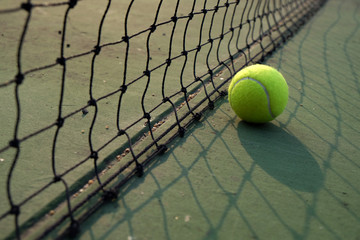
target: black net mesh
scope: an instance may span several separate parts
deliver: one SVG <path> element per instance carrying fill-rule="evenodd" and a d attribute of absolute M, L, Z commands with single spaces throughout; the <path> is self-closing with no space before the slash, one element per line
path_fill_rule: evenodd
<path fill-rule="evenodd" d="M 249 64 L 262 61 L 290 37 L 324 4 L 324 0 L 286 0 L 244 1 L 240 0 L 146 1 L 142 0 L 122 1 L 82 1 L 78 0 L 45 2 L 28 0 L 22 3 L 15 1 L 2 1 L 0 6 L 1 42 L 2 50 L 0 72 L 1 117 L 0 166 L 1 192 L 0 225 L 6 226 L 0 235 L 9 238 L 27 236 L 29 228 L 35 226 L 43 219 L 54 214 L 54 210 L 63 204 L 65 209 L 57 218 L 41 229 L 37 237 L 44 237 L 55 227 L 70 221 L 69 233 L 74 235 L 80 226 L 81 218 L 76 218 L 76 212 L 99 192 L 103 195 L 97 203 L 113 199 L 117 196 L 120 188 L 133 176 L 142 176 L 145 166 L 157 155 L 166 151 L 166 145 L 175 137 L 184 135 L 189 124 L 200 119 L 203 111 L 214 108 L 214 101 L 226 95 L 224 87 L 236 72 Z M 88 187 L 87 194 L 81 198 L 81 192 Z"/>

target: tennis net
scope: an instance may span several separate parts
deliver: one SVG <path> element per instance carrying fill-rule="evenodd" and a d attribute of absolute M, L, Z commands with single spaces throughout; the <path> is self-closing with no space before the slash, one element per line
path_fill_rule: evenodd
<path fill-rule="evenodd" d="M 120 189 L 134 176 L 142 176 L 145 168 L 157 155 L 165 152 L 170 141 L 176 137 L 183 137 L 188 125 L 201 119 L 203 111 L 214 108 L 214 101 L 227 95 L 225 86 L 234 74 L 247 65 L 262 61 L 301 28 L 325 2 L 324 0 L 195 0 L 191 1 L 175 0 L 142 0 L 120 1 L 76 0 L 47 2 L 31 0 L 20 3 L 10 0 L 1 2 L 0 15 L 2 52 L 0 56 L 0 117 L 1 123 L 0 138 L 0 230 L 3 238 L 44 238 L 56 227 L 67 225 L 66 234 L 75 235 L 84 219 L 103 203 L 117 197 Z M 87 211 L 81 208 L 87 204 Z"/>

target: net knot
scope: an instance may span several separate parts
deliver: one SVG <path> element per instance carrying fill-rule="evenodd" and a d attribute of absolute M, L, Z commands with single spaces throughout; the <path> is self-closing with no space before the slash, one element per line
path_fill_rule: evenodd
<path fill-rule="evenodd" d="M 14 139 L 10 141 L 9 144 L 10 146 L 15 148 L 19 148 L 20 143 L 18 139 Z"/>
<path fill-rule="evenodd" d="M 77 0 L 70 0 L 69 2 L 69 6 L 70 8 L 74 8 L 76 6 L 77 2 Z"/>
<path fill-rule="evenodd" d="M 137 163 L 136 168 L 136 174 L 138 177 L 142 177 L 144 173 L 143 165 L 139 163 Z"/>
<path fill-rule="evenodd" d="M 201 113 L 197 113 L 193 116 L 196 121 L 199 121 L 201 119 L 202 115 Z"/>
<path fill-rule="evenodd" d="M 172 61 L 171 59 L 166 59 L 166 62 L 167 66 L 170 66 Z"/>
<path fill-rule="evenodd" d="M 158 150 L 159 154 L 162 154 L 166 152 L 168 148 L 167 147 L 165 144 L 160 145 L 158 146 Z"/>
<path fill-rule="evenodd" d="M 115 191 L 113 190 L 104 190 L 103 194 L 102 198 L 103 196 L 104 201 L 111 201 L 116 199 L 117 197 L 117 195 Z"/>
<path fill-rule="evenodd" d="M 94 151 L 93 150 L 90 156 L 90 158 L 91 158 L 95 160 L 99 159 L 98 158 L 98 152 Z"/>
<path fill-rule="evenodd" d="M 150 114 L 146 112 L 146 114 L 145 112 L 143 118 L 147 119 L 148 120 L 152 119 L 151 118 L 151 115 Z"/>
<path fill-rule="evenodd" d="M 27 2 L 28 3 L 23 3 L 21 4 L 21 8 L 27 11 L 28 12 L 30 12 L 33 6 L 32 4 Z"/>
<path fill-rule="evenodd" d="M 151 73 L 150 72 L 149 70 L 146 70 L 142 73 L 146 76 L 149 77 Z"/>
<path fill-rule="evenodd" d="M 61 58 L 57 58 L 56 61 L 57 63 L 63 66 L 65 65 L 66 59 L 63 57 L 59 57 Z"/>
<path fill-rule="evenodd" d="M 224 90 L 220 92 L 220 96 L 224 97 L 225 96 L 227 95 L 227 91 L 225 90 Z"/>
<path fill-rule="evenodd" d="M 172 22 L 176 23 L 178 19 L 178 17 L 176 16 L 172 16 L 174 17 L 171 17 Z"/>
<path fill-rule="evenodd" d="M 98 102 L 93 98 L 91 98 L 88 102 L 89 106 L 96 106 L 96 102 Z"/>
<path fill-rule="evenodd" d="M 164 97 L 166 98 L 163 98 L 162 102 L 163 100 L 163 103 L 169 102 L 167 101 L 170 101 L 169 97 Z"/>
<path fill-rule="evenodd" d="M 187 91 L 186 87 L 182 87 L 181 89 L 181 93 L 182 92 L 186 94 L 187 92 Z"/>
<path fill-rule="evenodd" d="M 56 175 L 53 180 L 54 182 L 55 183 L 61 181 L 61 177 L 57 175 Z"/>
<path fill-rule="evenodd" d="M 100 53 L 101 49 L 101 47 L 97 45 L 96 47 L 95 45 L 93 52 L 94 50 L 95 55 L 98 55 Z"/>
<path fill-rule="evenodd" d="M 125 93 L 127 89 L 127 85 L 123 85 L 120 87 L 120 91 L 123 93 Z"/>
<path fill-rule="evenodd" d="M 65 120 L 64 119 L 64 118 L 59 117 L 56 122 L 56 124 L 60 129 L 63 125 Z"/>
<path fill-rule="evenodd" d="M 120 131 L 119 129 L 118 136 L 121 136 L 125 134 L 125 130 L 121 129 Z"/>
<path fill-rule="evenodd" d="M 154 24 L 150 26 L 150 32 L 153 33 L 156 29 L 156 24 L 155 26 Z"/>
<path fill-rule="evenodd" d="M 77 221 L 73 220 L 72 221 L 68 230 L 68 234 L 70 238 L 74 238 L 78 233 L 80 229 L 80 225 Z"/>
<path fill-rule="evenodd" d="M 20 214 L 20 207 L 16 205 L 12 205 L 11 209 L 10 210 L 10 214 L 15 215 L 16 215 L 16 216 Z"/>
<path fill-rule="evenodd" d="M 188 52 L 184 50 L 185 51 L 183 51 L 180 53 L 184 56 L 187 56 L 188 54 Z"/>
<path fill-rule="evenodd" d="M 16 76 L 16 81 L 15 79 L 16 84 L 18 84 L 19 85 L 20 83 L 21 85 L 24 79 L 24 75 L 22 73 L 18 73 Z"/>
<path fill-rule="evenodd" d="M 189 20 L 192 20 L 194 15 L 194 13 L 189 13 L 188 18 L 189 16 Z"/>
<path fill-rule="evenodd" d="M 214 107 L 214 102 L 213 101 L 209 101 L 208 105 L 210 110 L 213 110 L 215 106 Z"/>
<path fill-rule="evenodd" d="M 185 128 L 181 127 L 180 126 L 178 132 L 180 137 L 184 137 L 185 133 Z"/>
<path fill-rule="evenodd" d="M 125 43 L 128 43 L 130 38 L 128 37 L 130 36 L 123 36 L 122 39 Z"/>

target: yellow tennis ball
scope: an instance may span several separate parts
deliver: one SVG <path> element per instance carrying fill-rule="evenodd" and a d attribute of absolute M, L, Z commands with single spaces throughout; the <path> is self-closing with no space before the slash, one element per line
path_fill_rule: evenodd
<path fill-rule="evenodd" d="M 272 120 L 282 113 L 286 106 L 288 101 L 288 86 L 282 74 L 275 69 L 269 66 L 260 64 L 256 64 L 245 68 L 235 74 L 229 86 L 228 95 L 229 103 L 236 114 L 243 120 L 247 122 L 258 123 L 264 123 Z"/>

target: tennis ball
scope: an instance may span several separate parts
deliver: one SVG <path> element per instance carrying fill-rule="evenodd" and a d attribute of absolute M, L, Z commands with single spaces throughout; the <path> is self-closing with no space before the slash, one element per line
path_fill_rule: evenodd
<path fill-rule="evenodd" d="M 245 68 L 235 74 L 229 86 L 228 95 L 229 103 L 236 114 L 244 121 L 254 123 L 264 123 L 272 120 L 282 113 L 286 106 L 288 101 L 288 86 L 282 74 L 275 69 L 269 66 L 260 64 L 256 64 Z"/>

